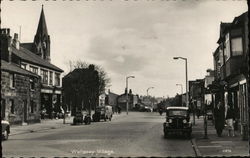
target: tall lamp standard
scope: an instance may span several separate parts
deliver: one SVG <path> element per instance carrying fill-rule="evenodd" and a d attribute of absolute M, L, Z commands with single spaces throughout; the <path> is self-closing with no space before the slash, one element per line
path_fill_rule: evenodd
<path fill-rule="evenodd" d="M 149 90 L 155 88 L 153 87 L 149 87 L 147 90 L 147 98 L 150 100 L 148 96 L 148 92 Z M 152 106 L 152 102 L 151 101 L 151 106 Z M 152 107 L 152 108 L 153 108 L 154 107 Z M 151 112 L 152 112 L 152 111 L 151 110 Z"/>
<path fill-rule="evenodd" d="M 128 114 L 128 79 L 131 78 L 135 78 L 135 76 L 127 76 L 126 79 L 126 106 L 127 116 Z"/>
<path fill-rule="evenodd" d="M 176 84 L 176 86 L 181 86 L 181 105 L 183 102 L 182 101 L 183 89 L 183 85 L 181 84 Z M 183 106 L 183 105 L 182 104 L 182 106 Z"/>
<path fill-rule="evenodd" d="M 187 108 L 189 104 L 189 100 L 188 97 L 189 99 L 188 94 L 188 77 L 187 64 L 187 58 L 181 57 L 174 57 L 172 58 L 176 60 L 179 59 L 185 60 L 185 64 L 186 76 L 186 106 Z"/>

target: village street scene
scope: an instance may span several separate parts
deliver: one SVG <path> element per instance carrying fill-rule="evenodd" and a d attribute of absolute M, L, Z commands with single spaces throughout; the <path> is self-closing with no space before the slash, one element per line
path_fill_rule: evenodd
<path fill-rule="evenodd" d="M 248 1 L 192 0 L 188 1 L 182 0 L 171 1 L 157 0 L 89 0 L 86 1 L 1 1 L 0 51 L 1 55 L 1 137 L 2 157 L 168 157 L 249 156 L 249 42 Z"/>

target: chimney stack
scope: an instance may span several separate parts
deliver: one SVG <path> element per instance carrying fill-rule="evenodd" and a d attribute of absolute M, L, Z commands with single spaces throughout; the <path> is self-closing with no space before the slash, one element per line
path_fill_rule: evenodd
<path fill-rule="evenodd" d="M 12 37 L 10 35 L 10 29 L 8 28 L 3 28 L 2 30 L 1 28 L 1 33 L 0 38 L 1 36 L 0 40 L 1 38 L 1 59 L 2 59 L 10 63 L 11 63 L 11 46 L 10 48 L 12 41 Z"/>
<path fill-rule="evenodd" d="M 19 49 L 20 43 L 18 39 L 18 34 L 16 33 L 15 32 L 13 41 L 13 45 L 18 51 Z"/>

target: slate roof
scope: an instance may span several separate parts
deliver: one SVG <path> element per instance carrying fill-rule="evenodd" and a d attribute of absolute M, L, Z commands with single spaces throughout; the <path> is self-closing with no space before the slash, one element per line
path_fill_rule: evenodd
<path fill-rule="evenodd" d="M 32 49 L 33 43 L 20 43 L 20 46 L 27 49 L 27 50 L 32 51 Z"/>
<path fill-rule="evenodd" d="M 47 68 L 52 69 L 56 71 L 63 72 L 63 70 L 56 66 L 52 64 L 45 60 L 44 60 L 39 56 L 33 53 L 27 49 L 20 46 L 20 48 L 18 51 L 16 48 L 12 47 L 12 53 L 13 53 L 17 56 L 21 58 L 21 60 L 31 63 L 35 65 L 37 65 Z"/>
<path fill-rule="evenodd" d="M 39 76 L 24 69 L 22 69 L 22 68 L 15 64 L 6 62 L 5 60 L 1 60 L 1 71 L 3 70 L 12 72 L 28 76 L 40 77 Z"/>

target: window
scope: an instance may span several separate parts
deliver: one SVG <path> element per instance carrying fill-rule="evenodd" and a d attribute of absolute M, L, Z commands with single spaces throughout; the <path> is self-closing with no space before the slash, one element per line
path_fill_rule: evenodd
<path fill-rule="evenodd" d="M 225 65 L 224 64 L 223 55 L 223 51 L 221 45 L 219 48 L 219 66 Z"/>
<path fill-rule="evenodd" d="M 41 69 L 41 80 L 43 84 L 48 84 L 48 71 Z"/>
<path fill-rule="evenodd" d="M 10 74 L 10 87 L 13 88 L 15 87 L 15 78 L 14 74 Z"/>
<path fill-rule="evenodd" d="M 5 99 L 1 99 L 1 119 L 4 120 L 5 118 L 6 104 L 6 100 Z"/>
<path fill-rule="evenodd" d="M 56 86 L 60 86 L 60 74 L 59 73 L 55 73 L 55 84 Z"/>
<path fill-rule="evenodd" d="M 225 41 L 224 45 L 225 43 L 224 47 L 224 51 L 225 61 L 227 61 L 230 57 L 230 46 L 229 33 L 227 33 L 225 37 Z"/>
<path fill-rule="evenodd" d="M 38 74 L 38 68 L 36 67 L 30 66 L 30 71 L 36 74 Z"/>
<path fill-rule="evenodd" d="M 21 66 L 21 68 L 26 69 L 26 67 L 27 65 L 22 63 Z"/>
<path fill-rule="evenodd" d="M 12 99 L 10 99 L 10 108 L 11 114 L 14 114 L 15 112 L 14 100 Z"/>
<path fill-rule="evenodd" d="M 32 99 L 30 102 L 30 113 L 32 113 L 36 112 L 37 108 L 36 110 L 36 104 Z"/>
<path fill-rule="evenodd" d="M 35 83 L 33 78 L 30 78 L 30 89 L 33 90 L 34 90 L 35 86 Z"/>
<path fill-rule="evenodd" d="M 240 37 L 236 37 L 238 38 L 233 38 L 231 39 L 232 45 L 232 56 L 235 56 L 242 55 L 243 51 L 242 38 Z"/>
<path fill-rule="evenodd" d="M 53 72 L 51 70 L 49 73 L 49 85 L 52 85 L 53 79 Z"/>

